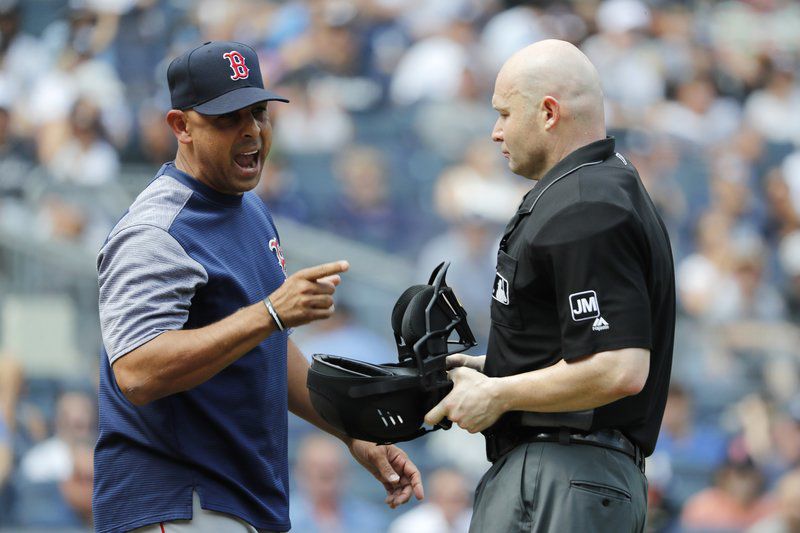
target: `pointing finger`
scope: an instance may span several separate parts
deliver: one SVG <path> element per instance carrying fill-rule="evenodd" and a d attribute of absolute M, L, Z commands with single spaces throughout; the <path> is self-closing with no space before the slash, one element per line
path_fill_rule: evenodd
<path fill-rule="evenodd" d="M 344 260 L 340 260 L 311 267 L 300 270 L 294 274 L 295 276 L 312 281 L 316 281 L 323 278 L 347 271 L 349 268 L 349 263 Z"/>

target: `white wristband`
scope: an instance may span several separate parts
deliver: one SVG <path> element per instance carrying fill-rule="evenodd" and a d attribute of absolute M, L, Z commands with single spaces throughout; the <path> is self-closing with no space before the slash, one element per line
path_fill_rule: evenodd
<path fill-rule="evenodd" d="M 274 321 L 276 325 L 280 331 L 286 330 L 283 324 L 271 302 L 269 296 L 263 300 L 263 301 L 270 315 Z"/>

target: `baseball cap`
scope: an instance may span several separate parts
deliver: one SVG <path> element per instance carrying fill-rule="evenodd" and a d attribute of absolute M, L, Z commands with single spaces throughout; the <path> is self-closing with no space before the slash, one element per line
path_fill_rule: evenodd
<path fill-rule="evenodd" d="M 219 115 L 235 111 L 262 101 L 277 101 L 288 102 L 289 100 L 265 89 L 256 53 L 251 47 L 241 43 L 229 41 L 211 41 L 184 53 L 173 60 L 169 65 L 167 75 L 173 109 L 192 109 L 204 115 Z"/>

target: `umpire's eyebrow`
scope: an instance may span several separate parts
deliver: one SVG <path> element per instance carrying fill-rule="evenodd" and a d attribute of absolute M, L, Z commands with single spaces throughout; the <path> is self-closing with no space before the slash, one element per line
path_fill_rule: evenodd
<path fill-rule="evenodd" d="M 507 104 L 504 105 L 504 104 L 496 102 L 494 97 L 491 103 L 493 109 L 494 109 L 499 112 L 507 110 L 508 108 Z"/>

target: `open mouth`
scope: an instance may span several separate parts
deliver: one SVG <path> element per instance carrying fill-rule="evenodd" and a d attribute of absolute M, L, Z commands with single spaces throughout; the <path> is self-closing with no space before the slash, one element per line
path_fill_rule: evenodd
<path fill-rule="evenodd" d="M 258 165 L 259 161 L 259 153 L 258 149 L 253 151 L 236 154 L 234 158 L 235 163 L 242 169 L 252 171 L 256 169 Z"/>

